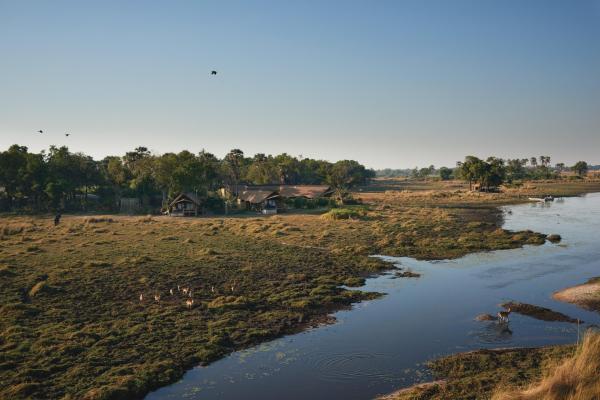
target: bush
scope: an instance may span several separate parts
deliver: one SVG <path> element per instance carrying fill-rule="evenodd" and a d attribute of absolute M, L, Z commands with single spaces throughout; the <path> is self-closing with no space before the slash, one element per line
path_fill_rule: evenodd
<path fill-rule="evenodd" d="M 329 220 L 337 220 L 354 219 L 358 219 L 366 217 L 366 212 L 364 209 L 356 208 L 333 208 L 327 212 L 322 215 L 321 218 Z"/>

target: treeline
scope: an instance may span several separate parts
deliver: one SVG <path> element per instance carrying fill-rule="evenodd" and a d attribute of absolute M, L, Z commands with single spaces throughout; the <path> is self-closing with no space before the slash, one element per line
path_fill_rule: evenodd
<path fill-rule="evenodd" d="M 432 165 L 427 167 L 408 169 L 384 169 L 375 171 L 377 177 L 393 178 L 400 177 L 415 179 L 439 179 L 443 180 L 458 179 L 481 183 L 485 186 L 493 186 L 498 181 L 511 183 L 517 181 L 547 179 L 559 179 L 563 171 L 572 171 L 579 177 L 585 176 L 589 170 L 596 170 L 597 166 L 590 166 L 583 160 L 570 167 L 561 162 L 551 166 L 551 156 L 545 156 L 517 159 L 504 159 L 493 157 L 482 160 L 474 156 L 467 156 L 464 161 L 458 162 L 455 168 L 442 167 L 438 168 Z"/>
<path fill-rule="evenodd" d="M 115 212 L 121 199 L 127 197 L 139 198 L 148 210 L 163 207 L 168 199 L 181 192 L 193 192 L 204 199 L 209 207 L 220 208 L 222 200 L 216 196 L 215 191 L 221 187 L 228 187 L 234 192 L 244 184 L 327 184 L 341 192 L 365 183 L 376 174 L 356 161 L 344 160 L 333 163 L 326 161 L 307 158 L 297 158 L 284 153 L 276 156 L 261 154 L 248 157 L 239 149 L 231 150 L 222 160 L 205 150 L 195 154 L 185 150 L 178 153 L 152 154 L 146 147 L 139 147 L 123 156 L 110 156 L 98 161 L 85 154 L 70 152 L 68 148 L 51 146 L 47 152 L 33 153 L 23 146 L 15 145 L 0 153 L 0 210 L 24 211 L 85 210 L 92 208 Z"/>
<path fill-rule="evenodd" d="M 509 159 L 505 160 L 497 157 L 490 157 L 485 160 L 480 159 L 474 156 L 467 156 L 464 161 L 458 162 L 453 174 L 456 178 L 465 180 L 469 182 L 471 189 L 474 182 L 477 183 L 481 190 L 489 190 L 495 188 L 504 183 L 517 183 L 525 180 L 548 179 L 554 179 L 559 178 L 562 172 L 569 170 L 573 171 L 577 177 L 582 177 L 586 175 L 589 169 L 588 164 L 584 161 L 580 161 L 571 167 L 567 167 L 564 163 L 558 163 L 553 166 L 550 165 L 551 158 L 548 156 L 544 156 L 519 159 Z"/>

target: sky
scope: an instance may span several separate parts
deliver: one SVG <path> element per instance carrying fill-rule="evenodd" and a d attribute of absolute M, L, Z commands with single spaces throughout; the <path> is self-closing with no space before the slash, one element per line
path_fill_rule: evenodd
<path fill-rule="evenodd" d="M 68 1 L 0 0 L 0 150 L 17 143 L 38 152 L 54 143 L 95 156 L 118 155 L 142 145 L 157 153 L 185 150 L 196 152 L 205 149 L 220 157 L 235 147 L 247 153 L 283 153 L 326 160 L 355 159 L 372 168 L 404 168 L 434 164 L 451 166 L 466 155 L 511 157 L 551 156 L 553 161 L 571 164 L 580 159 L 600 165 L 600 0 L 540 0 L 254 1 Z"/>

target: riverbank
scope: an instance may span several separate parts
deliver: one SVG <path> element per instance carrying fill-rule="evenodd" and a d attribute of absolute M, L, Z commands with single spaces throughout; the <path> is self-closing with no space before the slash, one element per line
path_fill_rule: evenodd
<path fill-rule="evenodd" d="M 367 256 L 374 253 L 429 259 L 455 258 L 475 252 L 519 247 L 528 244 L 543 244 L 547 236 L 529 231 L 513 232 L 502 229 L 502 216 L 492 195 L 467 202 L 462 196 L 449 207 L 446 195 L 430 198 L 427 203 L 396 201 L 373 201 L 361 207 L 360 218 L 338 220 L 307 214 L 249 218 L 206 218 L 176 219 L 164 217 L 68 216 L 55 228 L 50 219 L 30 217 L 0 217 L 0 291 L 2 311 L 0 319 L 1 343 L 0 377 L 3 383 L 0 397 L 103 398 L 142 398 L 148 391 L 179 379 L 187 368 L 216 360 L 227 354 L 282 335 L 297 332 L 322 320 L 328 313 L 379 294 L 343 289 L 340 285 L 359 286 L 365 277 L 388 269 L 391 265 Z M 194 304 L 188 309 L 184 295 L 176 286 L 192 288 Z"/>
<path fill-rule="evenodd" d="M 456 354 L 433 360 L 427 364 L 436 381 L 421 383 L 380 398 L 388 400 L 418 399 L 422 400 L 433 399 L 519 399 L 523 400 L 544 398 L 593 400 L 600 397 L 600 386 L 597 380 L 600 356 L 600 335 L 597 330 L 590 330 L 583 346 L 576 350 L 574 345 L 547 346 L 538 348 L 527 348 L 480 350 Z M 575 304 L 585 309 L 600 313 L 600 277 L 590 279 L 585 283 L 557 291 L 552 296 L 554 300 Z M 543 307 L 515 302 L 504 302 L 501 306 L 530 317 L 547 321 L 560 321 L 579 324 L 584 322 Z M 482 313 L 475 319 L 479 321 L 494 321 L 495 317 Z"/>
<path fill-rule="evenodd" d="M 600 333 L 589 330 L 581 346 L 569 345 L 534 348 L 483 350 L 453 355 L 430 362 L 429 366 L 438 380 L 430 383 L 420 384 L 379 398 L 379 400 L 433 400 L 492 399 L 496 400 L 511 399 L 531 400 L 538 399 L 561 399 L 594 400 L 600 396 L 600 385 L 597 378 L 600 365 Z"/>
<path fill-rule="evenodd" d="M 567 288 L 554 293 L 553 298 L 557 300 L 578 305 L 584 308 L 600 313 L 600 277 L 596 277 L 588 280 L 586 283 L 572 287 Z"/>

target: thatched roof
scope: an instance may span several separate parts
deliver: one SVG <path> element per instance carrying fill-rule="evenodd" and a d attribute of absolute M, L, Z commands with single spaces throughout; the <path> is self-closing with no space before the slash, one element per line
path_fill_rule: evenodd
<path fill-rule="evenodd" d="M 312 199 L 327 196 L 332 193 L 331 187 L 326 185 L 257 185 L 255 186 L 246 186 L 246 191 L 265 191 L 278 192 L 281 197 L 288 198 L 302 197 Z"/>
<path fill-rule="evenodd" d="M 258 204 L 263 202 L 268 199 L 279 197 L 277 191 L 270 190 L 256 189 L 248 189 L 239 194 L 239 198 L 243 201 L 253 204 Z"/>
<path fill-rule="evenodd" d="M 282 185 L 279 191 L 280 195 L 287 198 L 302 197 L 312 199 L 327 196 L 332 192 L 330 187 L 325 185 Z"/>
<path fill-rule="evenodd" d="M 178 203 L 183 202 L 189 202 L 193 203 L 197 206 L 200 206 L 201 203 L 199 198 L 198 197 L 195 193 L 187 192 L 189 193 L 182 193 L 177 196 L 169 205 L 171 207 Z"/>

